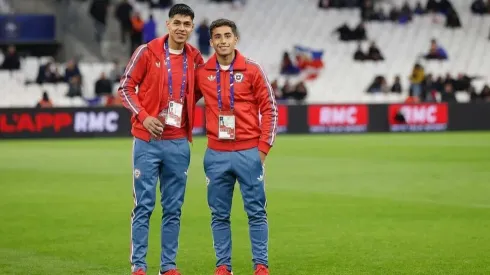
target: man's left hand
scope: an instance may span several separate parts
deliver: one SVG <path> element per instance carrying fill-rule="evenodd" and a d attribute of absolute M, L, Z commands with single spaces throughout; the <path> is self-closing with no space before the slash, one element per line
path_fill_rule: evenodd
<path fill-rule="evenodd" d="M 266 154 L 264 152 L 260 151 L 259 150 L 260 160 L 261 158 L 261 163 L 264 164 L 266 158 Z"/>

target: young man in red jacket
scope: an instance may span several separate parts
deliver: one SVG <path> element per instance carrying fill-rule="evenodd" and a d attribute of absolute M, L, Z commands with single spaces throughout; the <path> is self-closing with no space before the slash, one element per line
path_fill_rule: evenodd
<path fill-rule="evenodd" d="M 194 11 L 185 4 L 177 4 L 170 9 L 167 24 L 169 34 L 138 47 L 132 57 L 121 80 L 119 91 L 124 106 L 132 112 L 132 132 L 134 136 L 133 153 L 133 187 L 134 207 L 131 217 L 131 262 L 133 275 L 146 275 L 147 259 L 149 220 L 155 205 L 157 180 L 160 180 L 161 203 L 163 210 L 161 233 L 161 274 L 170 275 L 178 275 L 175 262 L 178 246 L 181 210 L 183 203 L 190 156 L 190 150 L 188 142 L 192 140 L 193 115 L 195 104 L 194 91 L 195 67 L 204 62 L 198 50 L 186 43 L 193 30 Z"/>
<path fill-rule="evenodd" d="M 196 74 L 197 98 L 204 96 L 206 112 L 206 122 L 208 146 L 204 159 L 204 165 L 208 186 L 208 202 L 212 216 L 211 224 L 217 261 L 215 275 L 230 275 L 232 270 L 231 263 L 231 238 L 230 215 L 235 182 L 238 180 L 249 221 L 249 228 L 251 241 L 255 275 L 268 275 L 268 225 L 266 211 L 266 199 L 264 185 L 264 161 L 275 140 L 278 114 L 273 91 L 262 68 L 256 62 L 245 57 L 235 49 L 238 38 L 235 22 L 220 18 L 210 25 L 211 43 L 216 53 L 202 66 L 198 68 Z M 259 122 L 259 111 L 262 116 Z"/>

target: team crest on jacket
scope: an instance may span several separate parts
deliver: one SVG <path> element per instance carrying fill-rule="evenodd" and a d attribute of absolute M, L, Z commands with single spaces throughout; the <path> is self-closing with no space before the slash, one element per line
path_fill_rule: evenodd
<path fill-rule="evenodd" d="M 235 81 L 239 83 L 243 81 L 244 77 L 244 75 L 242 73 L 238 72 L 239 73 L 235 73 L 234 77 Z"/>

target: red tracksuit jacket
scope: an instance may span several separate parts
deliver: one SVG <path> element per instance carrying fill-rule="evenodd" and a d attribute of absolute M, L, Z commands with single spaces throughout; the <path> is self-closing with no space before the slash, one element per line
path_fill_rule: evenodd
<path fill-rule="evenodd" d="M 235 77 L 234 85 L 235 117 L 235 140 L 218 140 L 218 119 L 219 115 L 216 76 L 216 55 L 212 56 L 205 64 L 199 67 L 196 72 L 196 97 L 198 101 L 203 95 L 205 102 L 206 125 L 209 148 L 220 151 L 229 151 L 244 150 L 256 147 L 261 151 L 267 154 L 274 143 L 277 130 L 278 113 L 277 106 L 272 88 L 261 66 L 256 62 L 245 57 L 237 50 L 233 69 Z M 230 75 L 229 71 L 220 70 L 221 86 L 221 95 L 224 111 L 230 111 Z M 261 116 L 261 124 L 259 120 L 259 109 Z"/>
<path fill-rule="evenodd" d="M 169 38 L 167 34 L 166 36 L 152 40 L 147 44 L 142 45 L 136 50 L 131 58 L 121 79 L 118 91 L 124 106 L 130 110 L 133 114 L 131 121 L 132 123 L 132 134 L 136 137 L 146 141 L 150 141 L 151 135 L 143 125 L 143 121 L 149 116 L 157 117 L 165 105 L 168 93 L 167 74 L 165 63 L 164 41 Z M 194 116 L 195 102 L 195 68 L 204 62 L 199 50 L 186 43 L 185 47 L 188 63 L 186 96 L 187 116 L 187 138 L 192 142 L 192 132 Z M 138 92 L 135 91 L 137 86 L 139 86 Z M 173 93 L 180 93 L 179 89 Z"/>

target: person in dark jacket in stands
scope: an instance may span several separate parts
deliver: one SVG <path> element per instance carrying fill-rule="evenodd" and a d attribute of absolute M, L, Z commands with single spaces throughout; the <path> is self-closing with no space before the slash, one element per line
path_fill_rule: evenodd
<path fill-rule="evenodd" d="M 118 21 L 119 21 L 121 33 L 121 41 L 124 45 L 126 43 L 126 39 L 130 36 L 132 28 L 131 20 L 131 16 L 133 9 L 132 5 L 126 0 L 123 0 L 117 7 L 116 9 L 115 16 Z"/>
<path fill-rule="evenodd" d="M 93 19 L 94 19 L 95 33 L 95 40 L 99 43 L 101 43 L 106 30 L 107 11 L 109 7 L 109 0 L 93 0 L 90 9 L 90 14 Z"/>
<path fill-rule="evenodd" d="M 201 52 L 201 54 L 205 56 L 209 56 L 211 53 L 210 49 L 211 47 L 209 42 L 211 38 L 210 36 L 209 27 L 208 23 L 206 19 L 204 19 L 199 26 L 196 31 L 196 32 L 198 36 L 198 47 Z"/>
<path fill-rule="evenodd" d="M 450 83 L 446 83 L 444 86 L 444 90 L 441 94 L 441 101 L 450 103 L 453 102 L 457 102 L 452 84 Z"/>
<path fill-rule="evenodd" d="M 131 44 L 130 53 L 133 53 L 143 42 L 143 38 L 144 22 L 140 16 L 139 12 L 135 12 L 131 19 L 132 26 L 131 39 Z"/>
<path fill-rule="evenodd" d="M 358 43 L 358 46 L 356 52 L 354 54 L 354 60 L 359 61 L 365 61 L 367 58 L 366 54 L 363 52 L 362 48 L 362 44 L 360 43 Z"/>
<path fill-rule="evenodd" d="M 5 70 L 19 70 L 20 68 L 20 59 L 15 47 L 16 46 L 9 46 L 3 62 L 0 68 L 0 69 Z"/>
<path fill-rule="evenodd" d="M 414 10 L 414 14 L 418 15 L 422 15 L 426 13 L 426 12 L 422 5 L 420 1 L 419 0 L 416 4 L 416 6 Z"/>
<path fill-rule="evenodd" d="M 383 55 L 382 55 L 380 50 L 377 46 L 375 42 L 373 41 L 370 46 L 368 50 L 367 58 L 368 60 L 379 61 L 383 61 L 384 59 Z"/>
<path fill-rule="evenodd" d="M 390 90 L 391 90 L 392 93 L 401 93 L 403 89 L 402 89 L 400 76 L 398 75 L 396 76 L 395 77 L 394 82 Z"/>
<path fill-rule="evenodd" d="M 100 96 L 112 94 L 113 87 L 112 85 L 113 83 L 108 79 L 107 78 L 105 73 L 103 72 L 102 72 L 99 79 L 96 81 L 95 86 L 95 94 L 98 96 Z"/>
<path fill-rule="evenodd" d="M 363 22 L 360 22 L 357 27 L 353 30 L 353 39 L 356 40 L 366 40 L 367 38 L 366 30 Z"/>
<path fill-rule="evenodd" d="M 487 8 L 484 1 L 482 0 L 474 0 L 471 6 L 471 10 L 473 14 L 483 15 L 487 13 Z"/>
<path fill-rule="evenodd" d="M 460 28 L 462 27 L 459 17 L 459 16 L 455 10 L 451 8 L 451 9 L 448 10 L 448 14 L 446 16 L 446 22 L 445 26 L 448 28 L 453 28 L 451 29 Z"/>
<path fill-rule="evenodd" d="M 72 59 L 67 62 L 65 72 L 65 82 L 69 83 L 71 78 L 75 77 L 76 76 L 80 76 L 81 78 L 81 74 L 79 69 L 77 65 L 75 60 Z"/>
<path fill-rule="evenodd" d="M 490 87 L 489 85 L 485 85 L 480 94 L 481 99 L 485 101 L 490 102 Z"/>

